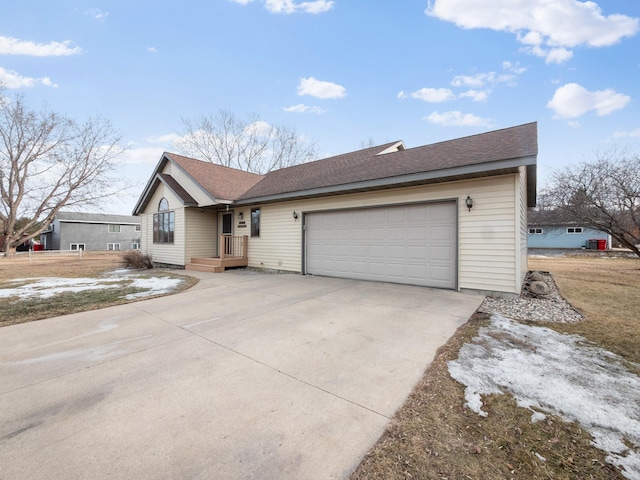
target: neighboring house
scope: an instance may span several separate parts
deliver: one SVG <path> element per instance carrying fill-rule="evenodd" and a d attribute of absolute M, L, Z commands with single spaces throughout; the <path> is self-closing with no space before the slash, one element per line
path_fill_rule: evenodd
<path fill-rule="evenodd" d="M 48 229 L 41 234 L 41 242 L 45 250 L 124 250 L 139 249 L 141 232 L 140 218 L 135 216 L 68 212 L 59 211 Z"/>
<path fill-rule="evenodd" d="M 537 123 L 524 125 L 406 150 L 400 141 L 257 175 L 169 153 L 163 154 L 133 211 L 142 218 L 142 249 L 157 263 L 219 271 L 234 264 L 264 269 L 348 278 L 401 283 L 460 290 L 518 294 L 527 270 L 527 208 L 536 204 Z"/>
<path fill-rule="evenodd" d="M 573 221 L 568 221 L 560 216 L 553 210 L 535 211 L 529 212 L 528 233 L 528 240 L 529 248 L 581 249 L 582 248 L 597 248 L 592 240 L 600 241 L 600 249 L 609 249 L 612 245 L 610 235 L 606 233 Z"/>

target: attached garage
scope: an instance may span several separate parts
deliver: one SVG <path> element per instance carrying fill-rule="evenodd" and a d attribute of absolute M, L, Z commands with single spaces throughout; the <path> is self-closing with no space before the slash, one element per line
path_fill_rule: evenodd
<path fill-rule="evenodd" d="M 448 202 L 426 203 L 306 213 L 304 217 L 304 237 L 305 273 L 310 274 L 365 280 L 372 280 L 453 289 L 457 289 L 457 201 Z"/>

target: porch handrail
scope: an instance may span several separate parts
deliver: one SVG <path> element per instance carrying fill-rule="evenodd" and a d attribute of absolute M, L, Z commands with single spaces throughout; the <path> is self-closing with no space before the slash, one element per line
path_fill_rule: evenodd
<path fill-rule="evenodd" d="M 222 234 L 220 237 L 220 251 L 219 253 L 220 259 L 229 258 L 238 258 L 247 259 L 248 235 L 240 236 L 235 236 Z"/>

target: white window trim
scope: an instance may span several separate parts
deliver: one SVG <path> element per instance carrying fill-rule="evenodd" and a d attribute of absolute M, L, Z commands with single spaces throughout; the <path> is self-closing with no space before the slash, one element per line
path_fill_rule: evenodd
<path fill-rule="evenodd" d="M 108 233 L 121 233 L 121 225 L 117 224 L 108 224 Z M 112 227 L 117 227 L 117 230 L 112 230 Z"/>
<path fill-rule="evenodd" d="M 580 234 L 584 233 L 583 228 L 584 227 L 567 227 L 566 232 L 568 234 Z"/>
<path fill-rule="evenodd" d="M 140 232 L 141 230 L 141 225 L 137 224 L 139 225 L 135 225 L 135 230 L 136 232 Z"/>
<path fill-rule="evenodd" d="M 529 228 L 529 234 L 533 234 L 538 235 L 545 233 L 543 229 L 538 227 L 533 227 L 535 228 Z"/>
<path fill-rule="evenodd" d="M 69 249 L 70 250 L 74 251 L 81 250 L 86 250 L 86 244 L 84 243 L 71 243 Z M 75 245 L 75 249 L 74 247 Z"/>
<path fill-rule="evenodd" d="M 135 242 L 131 244 L 131 249 L 134 250 L 140 250 L 140 244 L 139 242 Z"/>
<path fill-rule="evenodd" d="M 120 251 L 120 243 L 107 243 L 107 250 L 110 251 Z M 117 248 L 113 248 L 116 246 L 117 246 Z"/>

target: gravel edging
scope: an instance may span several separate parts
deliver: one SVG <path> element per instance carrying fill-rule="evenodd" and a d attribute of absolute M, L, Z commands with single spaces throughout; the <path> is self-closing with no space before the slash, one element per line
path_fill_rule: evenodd
<path fill-rule="evenodd" d="M 477 311 L 490 314 L 495 313 L 511 318 L 523 321 L 569 323 L 581 321 L 585 317 L 577 311 L 562 297 L 553 278 L 549 272 L 530 272 L 526 276 L 520 297 L 512 299 L 493 297 L 487 297 Z M 537 295 L 531 291 L 529 287 L 536 278 L 544 282 L 549 288 L 549 293 L 545 295 Z"/>

